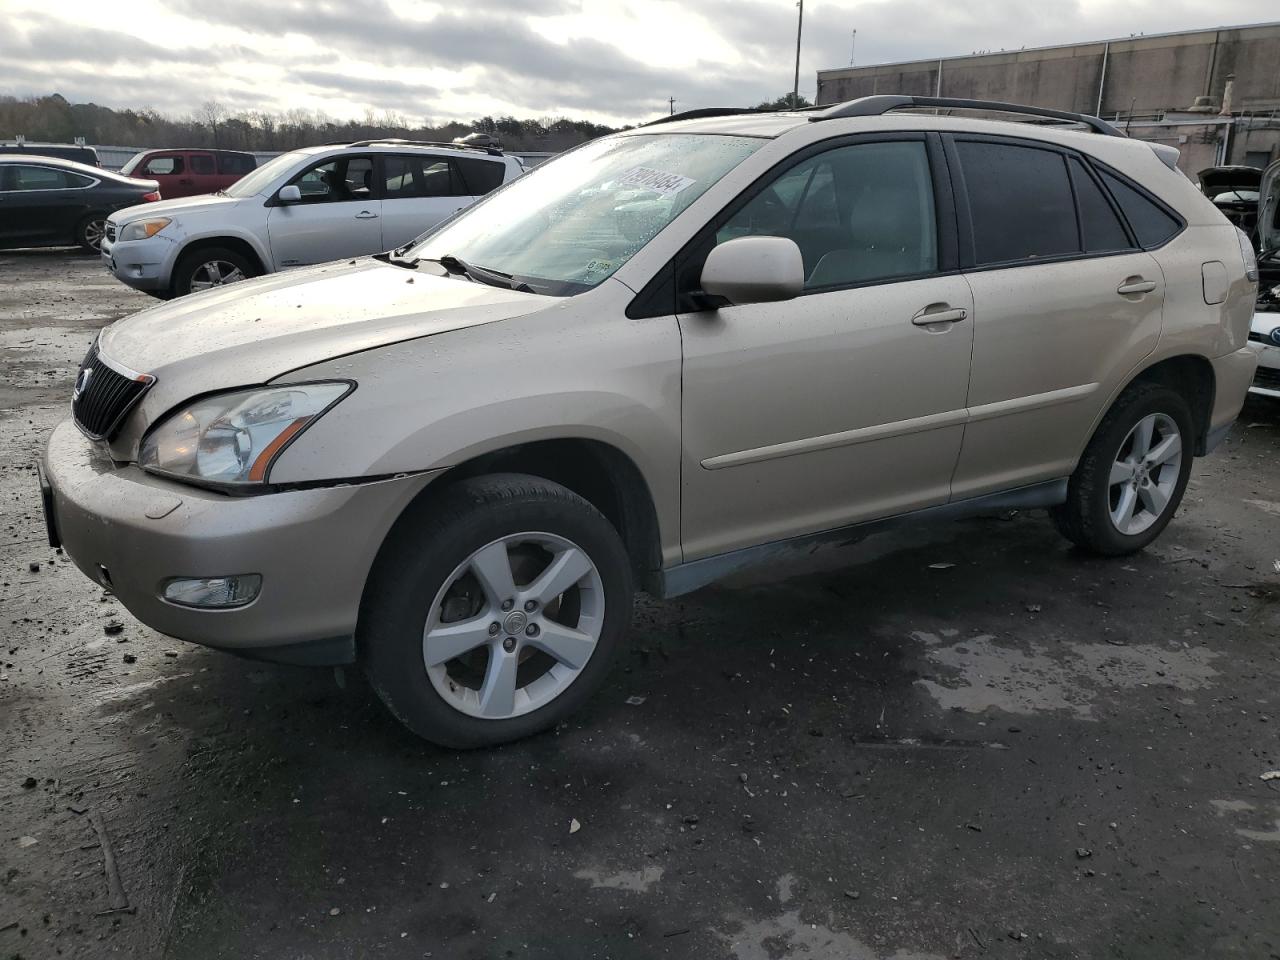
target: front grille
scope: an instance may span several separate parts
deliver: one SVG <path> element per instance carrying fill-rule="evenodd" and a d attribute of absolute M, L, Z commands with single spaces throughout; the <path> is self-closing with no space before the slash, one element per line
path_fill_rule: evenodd
<path fill-rule="evenodd" d="M 72 409 L 75 422 L 86 435 L 95 440 L 110 439 L 128 412 L 139 400 L 155 380 L 149 375 L 127 374 L 109 366 L 100 354 L 96 339 L 79 369 L 72 401 Z"/>
<path fill-rule="evenodd" d="M 1258 367 L 1256 371 L 1253 383 L 1254 386 L 1275 390 L 1280 390 L 1280 369 L 1276 368 Z"/>

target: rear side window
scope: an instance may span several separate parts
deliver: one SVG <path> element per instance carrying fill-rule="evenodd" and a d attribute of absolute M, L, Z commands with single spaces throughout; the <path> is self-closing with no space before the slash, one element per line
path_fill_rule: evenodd
<path fill-rule="evenodd" d="M 215 164 L 213 156 L 208 154 L 190 154 L 191 169 L 194 174 L 207 175 L 211 175 L 215 173 Z"/>
<path fill-rule="evenodd" d="M 958 140 L 955 145 L 960 158 L 972 221 L 975 261 L 980 265 L 1071 255 L 1080 252 L 1075 206 L 1064 157 L 1056 152 L 1017 145 Z"/>
<path fill-rule="evenodd" d="M 218 173 L 226 175 L 242 175 L 251 171 L 256 168 L 256 159 L 250 156 L 235 154 L 218 154 L 217 159 Z"/>
<path fill-rule="evenodd" d="M 1068 162 L 1079 208 L 1083 246 L 1086 253 L 1097 253 L 1119 251 L 1131 248 L 1131 244 L 1119 217 L 1095 180 L 1078 158 L 1072 156 Z"/>
<path fill-rule="evenodd" d="M 1134 188 L 1103 169 L 1100 175 L 1124 214 L 1140 245 L 1147 247 L 1159 246 L 1178 232 L 1182 225 L 1161 207 Z"/>
<path fill-rule="evenodd" d="M 461 157 L 454 161 L 459 167 L 469 195 L 476 196 L 488 193 L 502 185 L 505 172 L 505 164 L 498 160 L 488 160 L 472 157 Z"/>

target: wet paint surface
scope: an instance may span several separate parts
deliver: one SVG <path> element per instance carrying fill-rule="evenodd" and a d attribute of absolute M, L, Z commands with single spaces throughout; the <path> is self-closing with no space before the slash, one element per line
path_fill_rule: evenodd
<path fill-rule="evenodd" d="M 66 408 L 73 373 L 98 324 L 151 301 L 113 281 L 89 257 L 0 254 L 0 473 L 0 615 L 6 628 L 0 664 L 0 957 L 173 958 L 691 958 L 1266 957 L 1280 952 L 1280 783 L 1259 778 L 1279 766 L 1280 519 L 1255 502 L 1275 502 L 1280 484 L 1280 404 L 1251 399 L 1235 432 L 1214 457 L 1197 461 L 1187 499 L 1166 536 L 1142 556 L 1099 562 L 1074 553 L 1039 513 L 907 529 L 747 575 L 664 605 L 640 600 L 630 644 L 602 692 L 558 732 L 497 750 L 454 755 L 417 742 L 389 718 L 358 676 L 258 664 L 184 645 L 146 630 L 44 543 L 31 459 Z M 132 912 L 108 914 L 110 893 L 92 812 L 103 817 Z"/>

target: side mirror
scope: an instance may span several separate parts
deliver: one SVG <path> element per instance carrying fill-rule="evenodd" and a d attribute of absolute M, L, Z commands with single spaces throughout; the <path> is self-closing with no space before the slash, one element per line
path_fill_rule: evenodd
<path fill-rule="evenodd" d="M 290 184 L 283 187 L 278 191 L 277 196 L 278 201 L 283 204 L 299 203 L 302 198 L 300 188 L 295 184 Z"/>
<path fill-rule="evenodd" d="M 703 292 L 709 295 L 722 297 L 731 304 L 746 304 L 792 300 L 801 293 L 804 285 L 804 271 L 802 255 L 796 243 L 790 239 L 770 236 L 748 236 L 730 240 L 713 248 L 705 261 L 700 281 Z"/>

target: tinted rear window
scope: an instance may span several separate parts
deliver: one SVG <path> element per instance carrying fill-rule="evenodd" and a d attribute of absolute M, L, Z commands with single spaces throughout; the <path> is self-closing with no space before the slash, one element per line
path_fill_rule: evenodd
<path fill-rule="evenodd" d="M 1180 223 L 1160 206 L 1128 184 L 1104 170 L 1101 174 L 1103 180 L 1120 207 L 1139 242 L 1144 248 L 1161 245 L 1181 229 Z"/>
<path fill-rule="evenodd" d="M 1131 245 L 1120 219 L 1097 183 L 1079 159 L 1073 157 L 1068 161 L 1078 202 L 1084 250 L 1090 253 L 1108 252 L 1129 249 Z"/>
<path fill-rule="evenodd" d="M 222 174 L 242 175 L 256 168 L 256 159 L 250 155 L 226 154 L 218 154 L 217 159 L 218 171 Z"/>
<path fill-rule="evenodd" d="M 460 169 L 470 194 L 476 196 L 485 194 L 502 185 L 505 171 L 505 164 L 499 160 L 487 160 L 469 157 L 460 157 L 454 161 Z"/>
<path fill-rule="evenodd" d="M 1080 251 L 1075 207 L 1064 157 L 1056 152 L 1015 145 L 968 141 L 956 141 L 971 212 L 975 260 L 979 265 L 1064 256 Z"/>

